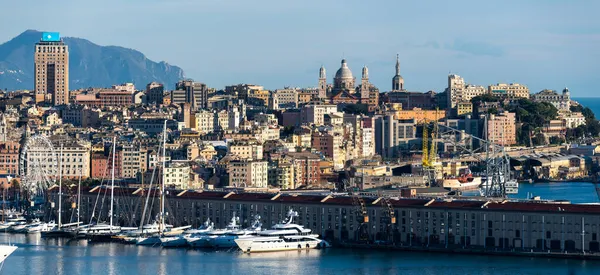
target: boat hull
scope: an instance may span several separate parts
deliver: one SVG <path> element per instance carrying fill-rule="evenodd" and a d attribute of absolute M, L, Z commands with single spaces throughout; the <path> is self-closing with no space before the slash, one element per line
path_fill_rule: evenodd
<path fill-rule="evenodd" d="M 331 245 L 327 242 L 322 240 L 292 241 L 285 242 L 281 240 L 277 241 L 275 240 L 271 242 L 256 242 L 251 239 L 236 239 L 235 242 L 241 250 L 245 253 L 268 252 L 286 251 L 295 250 L 309 249 L 322 248 L 327 248 Z"/>
<path fill-rule="evenodd" d="M 59 230 L 52 230 L 48 231 L 45 231 L 41 232 L 41 237 L 46 238 L 71 238 L 75 236 L 75 233 L 71 231 Z"/>
<path fill-rule="evenodd" d="M 461 182 L 457 179 L 444 179 L 442 183 L 442 187 L 444 188 L 448 188 L 452 190 L 466 191 L 467 190 L 474 190 L 478 189 L 482 182 L 481 178 L 479 177 L 474 177 L 472 181 L 462 182 Z"/>
<path fill-rule="evenodd" d="M 139 237 L 137 240 L 136 245 L 147 246 L 160 245 L 161 243 L 161 241 L 159 237 Z"/>
<path fill-rule="evenodd" d="M 196 248 L 209 248 L 211 247 L 209 241 L 209 239 L 205 237 L 200 237 L 196 238 L 188 238 L 187 241 L 189 246 Z"/>
<path fill-rule="evenodd" d="M 185 238 L 181 237 L 167 237 L 165 238 L 161 238 L 161 246 L 166 247 L 182 247 L 187 245 L 187 242 Z"/>
<path fill-rule="evenodd" d="M 11 255 L 17 248 L 16 246 L 4 245 L 0 245 L 0 263 L 3 263 L 9 255 Z"/>

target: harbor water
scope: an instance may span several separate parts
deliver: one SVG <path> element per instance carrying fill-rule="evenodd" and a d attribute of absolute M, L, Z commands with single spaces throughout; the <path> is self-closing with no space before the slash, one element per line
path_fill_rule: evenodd
<path fill-rule="evenodd" d="M 585 182 L 543 182 L 539 183 L 520 183 L 518 194 L 509 195 L 510 198 L 521 199 L 527 199 L 528 197 L 537 196 L 544 200 L 566 200 L 572 203 L 600 203 L 600 201 L 595 189 L 595 185 L 593 183 Z M 476 196 L 480 194 L 477 190 L 463 192 L 463 194 L 467 196 Z"/>
<path fill-rule="evenodd" d="M 448 254 L 332 248 L 324 250 L 308 250 L 281 252 L 246 254 L 235 250 L 225 251 L 196 250 L 183 248 L 175 249 L 168 249 L 157 247 L 146 247 L 116 243 L 88 244 L 86 240 L 72 241 L 64 239 L 42 239 L 39 234 L 27 235 L 0 233 L 0 242 L 16 244 L 20 248 L 8 258 L 3 267 L 2 274 L 18 275 L 41 274 L 57 274 L 61 275 L 76 274 L 96 275 L 103 274 L 296 274 L 405 274 L 444 274 L 448 275 L 485 274 L 541 274 L 545 275 L 562 274 L 600 274 L 600 262 L 577 260 Z"/>
<path fill-rule="evenodd" d="M 457 274 L 463 275 L 468 274 L 600 274 L 600 261 L 586 260 L 516 257 L 443 253 L 435 253 L 335 248 L 323 250 L 308 250 L 281 252 L 246 254 L 236 249 L 218 251 L 183 248 L 168 248 L 140 246 L 117 243 L 89 243 L 84 240 L 52 239 L 42 239 L 39 234 L 20 234 L 0 233 L 0 243 L 16 244 L 20 248 L 8 258 L 3 267 L 2 274 L 20 275 L 25 274 L 87 274 L 91 275 L 108 274 L 302 274 Z M 598 198 L 595 191 L 594 184 L 582 182 L 568 182 L 564 183 L 543 183 L 521 184 L 517 198 L 525 198 L 528 193 L 548 199 L 570 200 L 575 203 L 598 203 Z"/>

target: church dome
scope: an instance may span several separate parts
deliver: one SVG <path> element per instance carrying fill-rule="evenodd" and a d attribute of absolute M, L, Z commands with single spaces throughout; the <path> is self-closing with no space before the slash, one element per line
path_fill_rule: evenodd
<path fill-rule="evenodd" d="M 351 71 L 348 67 L 347 63 L 345 59 L 343 59 L 341 63 L 341 67 L 336 73 L 335 78 L 338 79 L 353 79 L 353 76 Z"/>

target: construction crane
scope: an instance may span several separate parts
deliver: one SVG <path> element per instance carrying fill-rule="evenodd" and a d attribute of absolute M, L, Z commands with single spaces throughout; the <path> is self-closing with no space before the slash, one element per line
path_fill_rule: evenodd
<path fill-rule="evenodd" d="M 435 165 L 437 153 L 437 142 L 439 127 L 438 125 L 437 114 L 438 109 L 436 109 L 436 118 L 433 124 L 433 130 L 429 134 L 429 121 L 426 119 L 424 119 L 423 124 L 423 131 L 422 144 L 423 148 L 422 159 L 423 173 L 427 178 L 427 182 L 428 186 L 432 186 L 436 185 L 436 174 Z M 431 141 L 431 147 L 429 144 Z"/>

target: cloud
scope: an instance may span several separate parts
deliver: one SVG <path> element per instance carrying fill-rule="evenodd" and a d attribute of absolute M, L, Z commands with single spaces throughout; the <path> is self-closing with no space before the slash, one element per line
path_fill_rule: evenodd
<path fill-rule="evenodd" d="M 458 39 L 451 44 L 446 44 L 444 47 L 445 49 L 459 52 L 477 56 L 485 56 L 500 57 L 505 55 L 504 49 L 498 46 L 482 42 L 465 41 Z"/>

